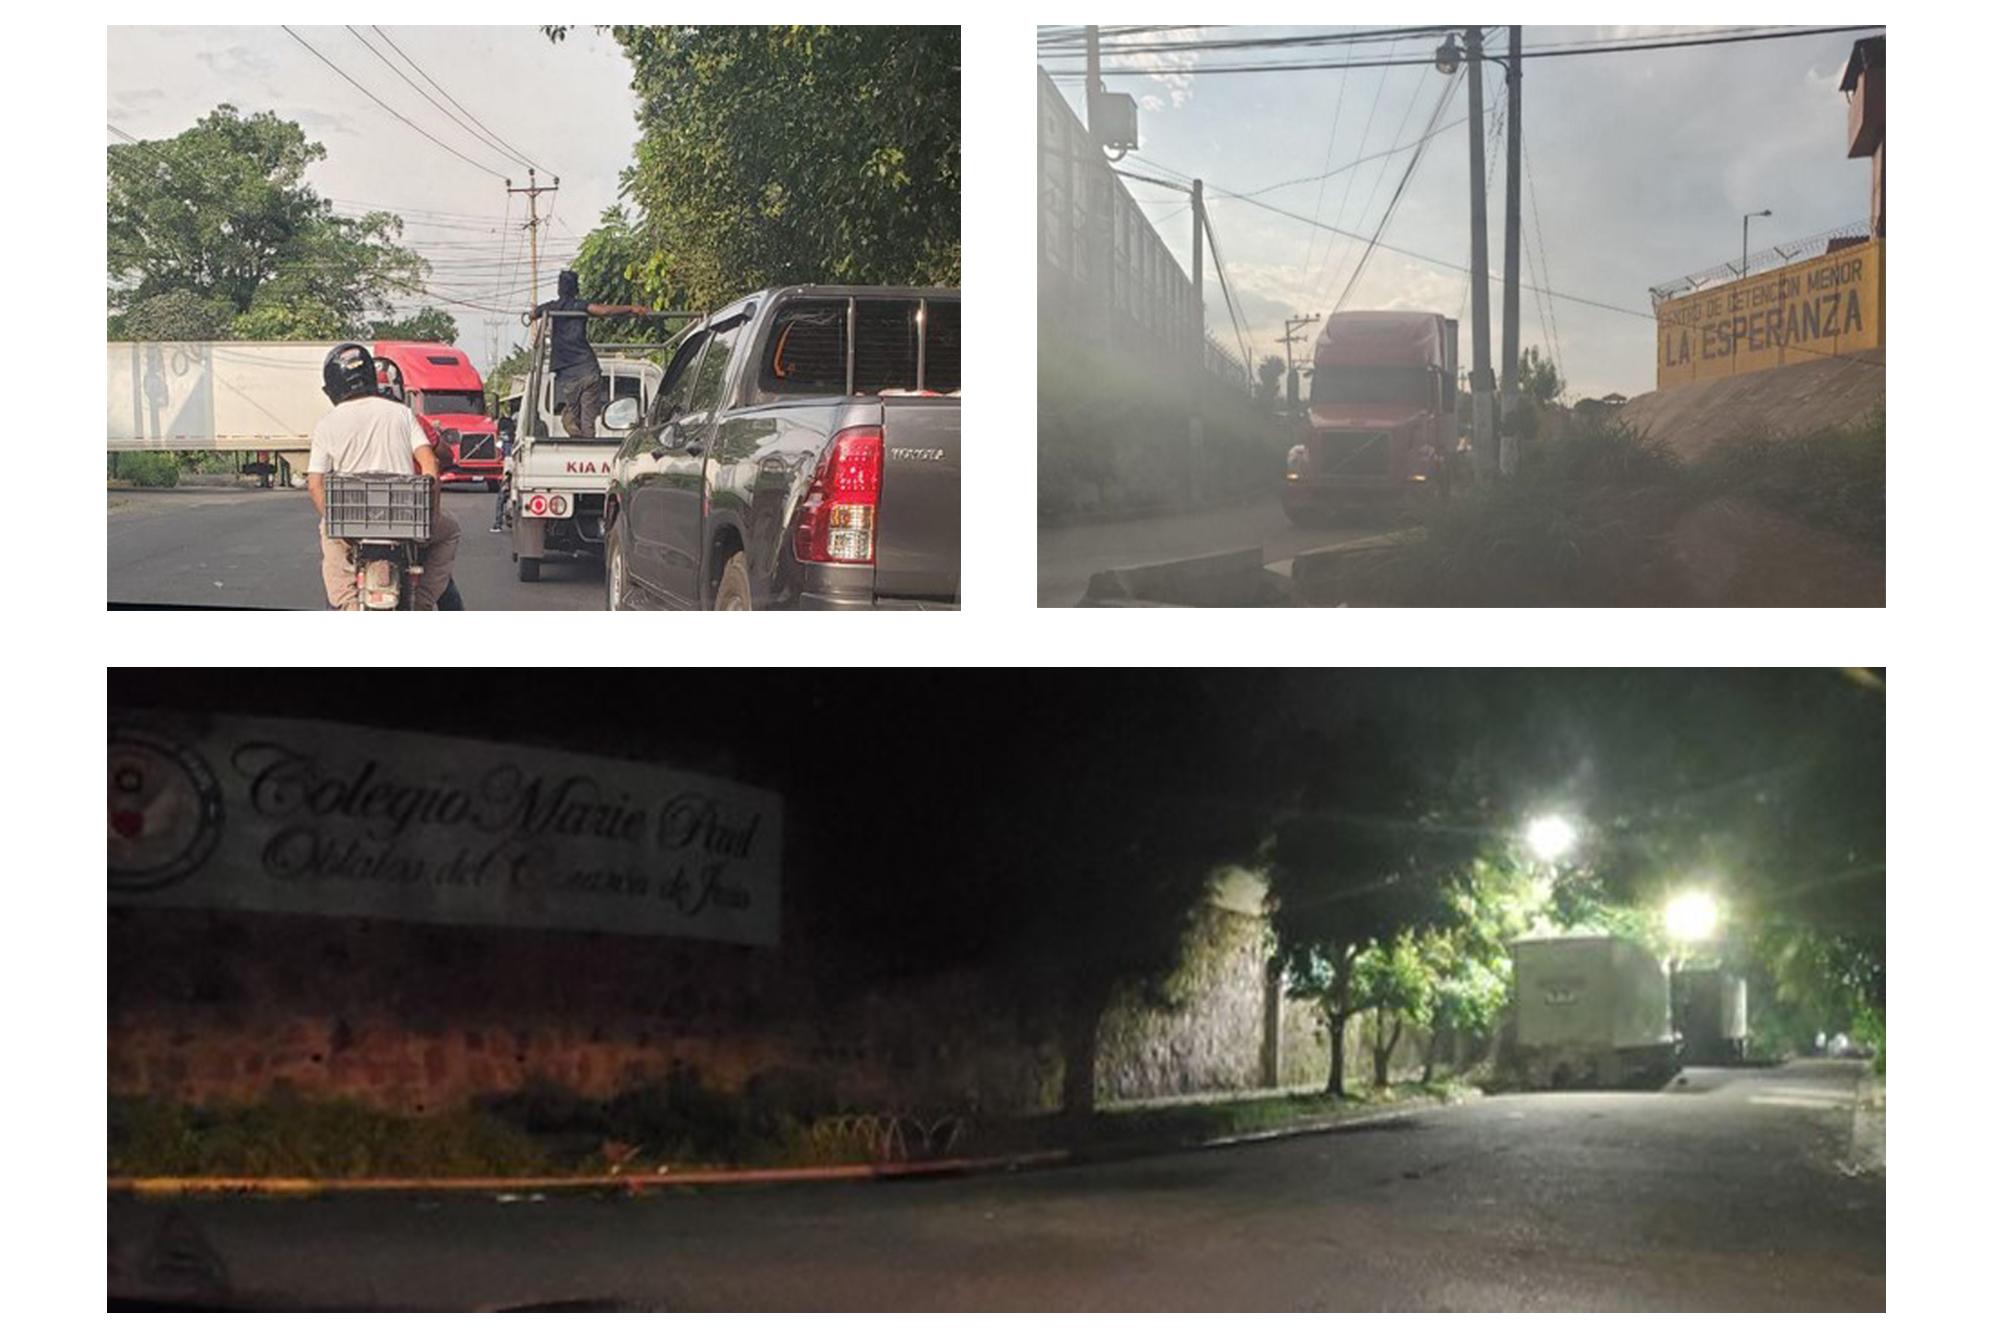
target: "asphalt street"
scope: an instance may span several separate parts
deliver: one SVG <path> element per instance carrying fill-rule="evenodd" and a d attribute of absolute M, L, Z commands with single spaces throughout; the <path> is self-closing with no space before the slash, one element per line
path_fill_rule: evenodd
<path fill-rule="evenodd" d="M 303 490 L 189 489 L 109 492 L 108 601 L 122 603 L 276 609 L 318 609 L 324 605 L 311 500 Z M 548 560 L 539 585 L 518 583 L 506 534 L 489 533 L 494 498 L 482 489 L 458 487 L 446 491 L 445 504 L 464 529 L 453 573 L 468 610 L 594 610 L 603 607 L 602 569 L 597 560 Z"/>
<path fill-rule="evenodd" d="M 1883 1310 L 1885 1299 L 1885 1179 L 1879 1156 L 1854 1140 L 1858 1062 L 1808 1061 L 1766 1071 L 1695 1070 L 1663 1092 L 1514 1095 L 1413 1113 L 1327 1134 L 1083 1167 L 895 1184 L 713 1189 L 633 1198 L 345 1197 L 317 1200 L 110 1201 L 111 1295 L 157 1300 L 180 1272 L 207 1272 L 220 1284 L 210 1302 L 255 1308 L 801 1310 Z"/>
<path fill-rule="evenodd" d="M 1340 524 L 1313 528 L 1295 528 L 1285 516 L 1277 498 L 1189 514 L 1041 527 L 1038 545 L 1038 606 L 1075 607 L 1094 573 L 1102 570 L 1256 547 L 1263 548 L 1265 564 L 1289 558 L 1300 552 L 1389 529 L 1394 522 Z"/>

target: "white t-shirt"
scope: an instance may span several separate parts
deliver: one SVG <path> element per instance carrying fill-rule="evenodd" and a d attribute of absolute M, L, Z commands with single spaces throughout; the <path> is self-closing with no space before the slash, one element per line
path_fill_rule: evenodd
<path fill-rule="evenodd" d="M 406 475 L 416 473 L 415 450 L 429 444 L 419 420 L 407 406 L 389 398 L 373 396 L 351 399 L 334 406 L 316 425 L 312 434 L 308 473 L 386 472 Z"/>

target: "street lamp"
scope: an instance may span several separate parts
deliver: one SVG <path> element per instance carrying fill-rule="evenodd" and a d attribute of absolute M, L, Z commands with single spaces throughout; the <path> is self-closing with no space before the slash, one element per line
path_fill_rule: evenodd
<path fill-rule="evenodd" d="M 1577 841 L 1577 832 L 1570 820 L 1559 814 L 1550 814 L 1537 817 L 1530 822 L 1526 831 L 1526 839 L 1530 852 L 1540 861 L 1553 864 L 1573 849 Z"/>
<path fill-rule="evenodd" d="M 1742 254 L 1742 269 L 1739 276 L 1748 277 L 1747 244 L 1747 233 L 1749 220 L 1754 217 L 1762 217 L 1767 218 L 1772 216 L 1772 211 L 1768 208 L 1760 211 L 1743 215 Z"/>
<path fill-rule="evenodd" d="M 1664 924 L 1669 937 L 1678 943 L 1685 944 L 1706 940 L 1714 934 L 1720 915 L 1719 906 L 1714 895 L 1706 889 L 1689 889 L 1678 894 L 1667 903 L 1664 910 Z"/>

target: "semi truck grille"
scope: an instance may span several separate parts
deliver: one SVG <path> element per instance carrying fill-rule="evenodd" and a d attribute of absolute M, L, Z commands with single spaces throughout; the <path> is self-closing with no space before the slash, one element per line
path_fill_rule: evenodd
<path fill-rule="evenodd" d="M 471 461 L 498 461 L 498 455 L 493 435 L 487 434 L 466 434 L 461 436 L 458 457 Z"/>
<path fill-rule="evenodd" d="M 1320 475 L 1348 473 L 1384 474 L 1390 462 L 1391 436 L 1385 431 L 1331 431 L 1319 433 L 1312 443 L 1313 460 Z"/>

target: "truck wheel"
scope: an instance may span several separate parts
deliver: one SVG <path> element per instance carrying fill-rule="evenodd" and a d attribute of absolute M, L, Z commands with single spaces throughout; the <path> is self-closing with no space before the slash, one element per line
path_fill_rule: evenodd
<path fill-rule="evenodd" d="M 617 536 L 615 527 L 609 527 L 605 535 L 604 569 L 607 605 L 606 610 L 615 611 L 626 610 L 627 582 L 622 545 Z"/>
<path fill-rule="evenodd" d="M 517 558 L 517 580 L 522 583 L 539 583 L 541 576 L 541 560 L 537 557 L 524 557 Z"/>
<path fill-rule="evenodd" d="M 715 599 L 714 609 L 725 611 L 745 611 L 752 610 L 750 586 L 745 555 L 738 551 L 726 562 L 719 582 Z"/>
<path fill-rule="evenodd" d="M 500 488 L 500 482 L 496 479 L 489 478 L 485 482 L 485 488 L 488 493 L 497 493 Z"/>

